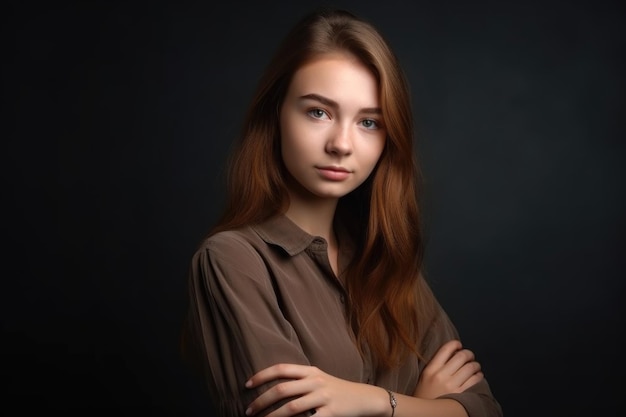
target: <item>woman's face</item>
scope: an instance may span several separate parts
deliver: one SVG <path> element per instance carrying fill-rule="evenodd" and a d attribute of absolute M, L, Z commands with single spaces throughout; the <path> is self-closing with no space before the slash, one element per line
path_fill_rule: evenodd
<path fill-rule="evenodd" d="M 288 171 L 309 197 L 337 199 L 351 192 L 366 180 L 376 165 L 385 145 L 386 132 L 381 112 L 377 81 L 373 74 L 357 59 L 347 54 L 328 54 L 311 61 L 299 69 L 294 75 L 285 97 L 280 114 L 281 144 L 282 157 Z"/>

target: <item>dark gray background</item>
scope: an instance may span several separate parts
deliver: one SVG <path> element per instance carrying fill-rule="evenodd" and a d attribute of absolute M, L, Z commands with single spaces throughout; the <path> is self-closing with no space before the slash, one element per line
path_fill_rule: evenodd
<path fill-rule="evenodd" d="M 9 389 L 2 394 L 22 413 L 60 411 L 67 415 L 202 416 L 210 411 L 203 388 L 178 359 L 178 335 L 186 304 L 186 268 L 196 244 L 216 218 L 222 201 L 223 164 L 259 75 L 281 36 L 314 2 L 234 2 L 134 2 L 14 3 L 2 12 L 3 65 L 3 199 L 2 376 Z M 624 408 L 624 293 L 625 209 L 625 12 L 618 2 L 337 1 L 378 25 L 396 50 L 410 80 L 419 140 L 418 153 L 426 179 L 427 272 L 434 290 L 456 324 L 467 346 L 475 351 L 506 416 L 611 416 Z"/>

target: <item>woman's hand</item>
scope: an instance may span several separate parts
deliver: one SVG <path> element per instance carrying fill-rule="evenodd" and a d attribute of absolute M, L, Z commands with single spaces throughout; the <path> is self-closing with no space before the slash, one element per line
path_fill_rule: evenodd
<path fill-rule="evenodd" d="M 366 384 L 351 382 L 334 377 L 322 371 L 316 367 L 291 364 L 277 364 L 261 371 L 254 375 L 246 384 L 246 388 L 253 388 L 277 379 L 290 379 L 290 381 L 278 383 L 256 398 L 249 406 L 246 415 L 251 416 L 259 412 L 277 402 L 288 398 L 295 397 L 267 416 L 269 417 L 286 417 L 312 410 L 315 412 L 315 417 L 369 415 L 382 414 L 389 411 L 389 400 L 387 392 L 381 388 Z"/>
<path fill-rule="evenodd" d="M 440 348 L 429 363 L 423 370 L 413 396 L 428 399 L 434 399 L 444 394 L 453 393 L 459 393 L 464 391 L 484 378 L 480 365 L 475 359 L 473 352 L 463 348 L 459 340 L 451 340 L 440 347 Z"/>

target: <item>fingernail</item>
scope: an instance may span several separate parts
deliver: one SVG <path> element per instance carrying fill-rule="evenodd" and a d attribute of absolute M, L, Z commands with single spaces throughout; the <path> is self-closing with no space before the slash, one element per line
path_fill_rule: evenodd
<path fill-rule="evenodd" d="M 253 381 L 250 380 L 246 381 L 245 386 L 249 388 L 250 387 L 252 386 L 252 382 Z"/>
<path fill-rule="evenodd" d="M 247 408 L 247 411 L 246 409 L 245 413 L 247 416 L 251 415 L 252 411 L 252 409 L 251 408 Z"/>

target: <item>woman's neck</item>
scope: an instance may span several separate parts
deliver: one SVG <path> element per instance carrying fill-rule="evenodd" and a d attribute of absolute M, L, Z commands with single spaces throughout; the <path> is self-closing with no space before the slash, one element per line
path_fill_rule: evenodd
<path fill-rule="evenodd" d="M 285 214 L 288 218 L 302 229 L 311 235 L 323 237 L 331 245 L 336 245 L 335 235 L 333 229 L 333 221 L 338 200 L 336 199 L 321 199 L 317 198 L 305 199 L 290 195 L 290 204 Z"/>

